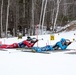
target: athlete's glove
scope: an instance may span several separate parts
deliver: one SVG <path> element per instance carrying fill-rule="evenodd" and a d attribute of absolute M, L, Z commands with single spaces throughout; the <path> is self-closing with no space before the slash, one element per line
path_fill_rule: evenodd
<path fill-rule="evenodd" d="M 69 42 L 68 45 L 69 45 L 73 42 Z"/>
<path fill-rule="evenodd" d="M 65 42 L 65 45 L 69 45 L 73 42 Z"/>

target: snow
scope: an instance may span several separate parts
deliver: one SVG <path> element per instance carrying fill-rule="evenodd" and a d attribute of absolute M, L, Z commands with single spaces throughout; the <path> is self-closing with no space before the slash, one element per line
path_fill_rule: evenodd
<path fill-rule="evenodd" d="M 69 54 L 69 51 L 51 52 L 50 53 L 50 54 L 33 53 L 31 53 L 16 51 L 15 49 L 11 50 L 13 49 L 8 49 L 8 51 L 1 51 L 0 49 L 0 75 L 76 75 L 76 54 Z M 56 34 L 44 35 L 39 35 L 38 38 L 40 39 L 42 38 L 45 40 L 40 40 L 37 44 L 36 42 L 35 46 L 39 45 L 37 46 L 43 46 L 48 45 L 46 44 L 52 45 L 56 43 L 58 41 L 63 37 L 64 38 L 70 39 L 72 41 L 76 38 L 75 31 L 70 31 L 72 32 L 60 33 Z M 25 37 L 22 38 L 24 39 L 17 39 L 16 37 L 14 38 L 8 38 L 0 39 L 1 42 L 4 43 L 10 44 L 14 42 L 19 42 L 27 38 Z M 71 52 L 76 52 L 76 45 L 75 47 L 76 42 L 74 42 L 67 48 L 70 49 L 75 49 L 70 51 Z M 56 38 L 54 40 L 50 40 L 50 36 L 52 35 Z M 37 36 L 31 36 L 33 37 L 37 37 Z"/>

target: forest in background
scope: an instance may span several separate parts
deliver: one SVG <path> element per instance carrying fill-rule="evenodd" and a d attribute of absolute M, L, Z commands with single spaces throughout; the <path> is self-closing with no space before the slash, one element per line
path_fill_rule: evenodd
<path fill-rule="evenodd" d="M 47 30 L 50 30 L 50 27 L 54 28 L 52 29 L 55 30 L 56 26 L 63 26 L 67 24 L 67 23 L 71 21 L 76 20 L 76 0 L 0 0 L 0 15 L 1 13 L 0 18 L 0 37 L 2 33 L 6 33 L 5 34 L 6 37 L 9 30 L 12 35 L 13 36 L 17 36 L 17 32 L 19 32 L 23 33 L 23 35 L 27 34 L 31 35 L 35 35 L 35 29 L 36 25 L 42 25 L 42 24 L 47 27 Z M 26 28 L 26 32 L 25 30 Z"/>

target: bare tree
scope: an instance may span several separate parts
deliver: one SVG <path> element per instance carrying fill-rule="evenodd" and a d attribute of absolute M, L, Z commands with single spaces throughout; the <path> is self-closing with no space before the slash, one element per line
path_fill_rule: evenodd
<path fill-rule="evenodd" d="M 57 0 L 57 10 L 55 18 L 54 25 L 53 31 L 54 31 L 56 24 L 57 19 L 59 11 L 59 5 L 61 1 L 62 0 Z"/>
<path fill-rule="evenodd" d="M 34 6 L 35 0 L 32 0 L 32 21 L 31 19 L 32 23 L 32 26 L 31 24 L 32 27 L 31 26 L 32 29 L 32 35 L 36 34 L 35 33 L 34 29 L 35 31 L 34 27 L 35 29 L 34 20 Z"/>
<path fill-rule="evenodd" d="M 44 23 L 45 15 L 47 4 L 47 0 L 45 0 L 44 10 L 43 15 L 42 22 L 41 26 L 42 24 L 42 33 L 43 31 L 43 27 Z"/>
<path fill-rule="evenodd" d="M 8 25 L 8 20 L 9 12 L 10 0 L 8 0 L 7 12 L 6 24 L 6 37 L 7 37 Z"/>
<path fill-rule="evenodd" d="M 3 9 L 3 0 L 2 0 L 1 7 L 1 37 L 3 33 L 2 21 L 3 22 L 2 18 L 3 16 L 2 17 Z"/>

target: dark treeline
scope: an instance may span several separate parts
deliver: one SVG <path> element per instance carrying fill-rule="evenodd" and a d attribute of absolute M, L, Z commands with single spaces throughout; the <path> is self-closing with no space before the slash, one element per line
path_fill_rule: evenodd
<path fill-rule="evenodd" d="M 42 19 L 43 15 L 44 16 L 43 14 L 41 18 L 40 14 L 41 16 L 42 4 L 42 3 L 46 1 L 46 0 L 0 0 L 0 15 L 1 13 L 0 18 L 0 37 L 2 32 L 3 34 L 3 32 L 6 33 L 6 25 L 7 27 L 7 32 L 9 29 L 10 33 L 14 36 L 17 36 L 17 32 L 22 32 L 24 36 L 24 34 L 34 35 L 35 33 L 35 26 L 39 24 L 40 22 L 40 17 L 41 19 L 41 24 L 42 22 L 43 17 Z M 63 26 L 68 23 L 68 22 L 76 19 L 76 0 L 58 0 L 60 1 L 59 6 L 59 11 L 57 17 L 56 26 Z M 58 3 L 57 5 L 57 0 L 47 0 L 47 3 L 45 14 L 44 21 L 44 25 L 47 26 L 47 30 L 50 30 L 51 25 L 53 27 L 55 21 L 57 10 L 58 10 L 57 7 Z M 8 24 L 7 22 L 8 20 Z M 2 24 L 2 28 L 1 26 Z M 25 30 L 26 28 L 26 32 Z M 44 5 L 43 6 L 44 8 Z"/>

